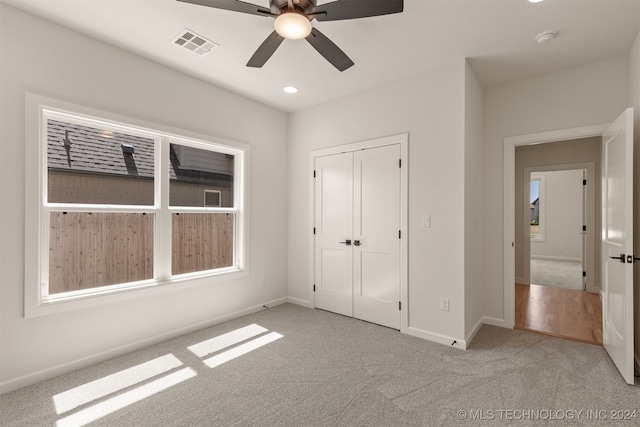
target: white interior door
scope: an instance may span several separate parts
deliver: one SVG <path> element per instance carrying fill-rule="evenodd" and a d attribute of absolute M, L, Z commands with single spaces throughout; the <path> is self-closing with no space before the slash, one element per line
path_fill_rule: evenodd
<path fill-rule="evenodd" d="M 392 145 L 318 157 L 314 159 L 315 172 L 315 264 L 314 269 L 315 307 L 394 328 L 400 329 L 401 316 L 400 305 L 400 211 L 401 205 L 400 194 L 401 178 L 399 161 L 401 157 L 401 145 Z"/>
<path fill-rule="evenodd" d="M 315 307 L 348 316 L 353 316 L 353 254 L 351 242 L 353 231 L 353 153 L 342 153 L 315 158 L 315 251 Z"/>
<path fill-rule="evenodd" d="M 354 259 L 354 317 L 393 328 L 400 329 L 400 216 L 400 145 L 395 145 L 360 151 L 354 153 Z"/>
<path fill-rule="evenodd" d="M 603 135 L 603 270 L 603 340 L 605 348 L 627 383 L 634 384 L 633 347 L 633 230 L 633 109 L 629 108 L 614 122 L 609 126 Z"/>

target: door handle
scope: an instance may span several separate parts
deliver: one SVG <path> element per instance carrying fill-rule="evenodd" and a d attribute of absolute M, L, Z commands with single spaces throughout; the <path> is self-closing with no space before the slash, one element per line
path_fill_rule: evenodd
<path fill-rule="evenodd" d="M 348 246 L 351 245 L 351 240 L 349 239 L 344 240 L 346 241 L 340 242 L 338 243 L 343 244 L 344 244 Z"/>
<path fill-rule="evenodd" d="M 608 258 L 612 259 L 616 259 L 620 260 L 621 263 L 625 263 L 625 254 L 620 254 L 620 256 L 616 257 L 611 256 Z"/>
<path fill-rule="evenodd" d="M 353 244 L 355 245 L 353 246 L 360 246 L 361 244 L 360 240 L 354 240 Z"/>

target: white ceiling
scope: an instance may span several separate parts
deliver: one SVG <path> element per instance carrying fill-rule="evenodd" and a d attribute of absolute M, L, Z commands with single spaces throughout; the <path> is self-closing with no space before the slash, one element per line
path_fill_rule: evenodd
<path fill-rule="evenodd" d="M 262 69 L 249 68 L 244 65 L 273 28 L 273 20 L 269 18 L 215 9 L 169 0 L 2 0 L 3 2 L 51 20 L 286 112 L 296 111 L 426 70 L 461 57 L 467 57 L 482 85 L 488 87 L 628 53 L 639 30 L 640 18 L 640 0 L 549 0 L 534 4 L 524 0 L 405 0 L 404 13 L 372 18 L 331 22 L 312 21 L 314 25 L 339 46 L 355 62 L 355 66 L 341 73 L 328 63 L 304 40 L 286 40 Z M 199 56 L 171 42 L 185 27 L 218 43 L 219 47 L 204 56 Z M 545 45 L 539 45 L 533 40 L 536 35 L 547 30 L 558 30 L 558 38 Z M 281 89 L 289 84 L 300 89 L 296 95 L 285 94 Z M 250 0 L 255 4 L 267 6 L 269 0 Z"/>

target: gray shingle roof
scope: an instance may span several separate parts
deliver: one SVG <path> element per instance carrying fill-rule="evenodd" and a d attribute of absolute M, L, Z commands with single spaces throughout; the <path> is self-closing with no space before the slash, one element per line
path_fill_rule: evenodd
<path fill-rule="evenodd" d="M 47 153 L 48 159 L 48 168 L 52 169 L 145 178 L 154 178 L 154 140 L 148 138 L 110 131 L 49 119 L 47 123 L 48 129 Z M 233 170 L 216 171 L 215 159 L 225 158 L 225 154 L 209 152 L 209 159 L 197 149 L 192 149 L 196 155 L 204 156 L 202 164 L 182 166 L 174 150 L 174 144 L 171 144 L 170 167 L 168 166 L 171 180 L 210 184 L 216 186 L 231 187 L 233 183 Z M 133 154 L 128 154 L 133 147 Z"/>
<path fill-rule="evenodd" d="M 48 130 L 47 135 L 48 167 L 56 169 L 145 177 L 151 178 L 154 174 L 154 141 L 147 138 L 115 132 L 108 132 L 104 130 L 85 126 L 67 123 L 50 119 L 47 124 Z M 134 147 L 134 155 L 123 154 L 121 147 L 123 143 Z M 71 144 L 67 150 L 64 143 L 66 133 Z"/>

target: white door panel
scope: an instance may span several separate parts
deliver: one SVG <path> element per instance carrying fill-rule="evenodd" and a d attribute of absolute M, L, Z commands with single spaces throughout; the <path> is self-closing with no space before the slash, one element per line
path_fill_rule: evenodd
<path fill-rule="evenodd" d="M 629 108 L 603 133 L 603 258 L 603 342 L 606 350 L 628 384 L 634 384 L 633 337 L 633 173 L 633 109 Z"/>
<path fill-rule="evenodd" d="M 354 244 L 360 241 L 360 246 L 354 246 L 354 317 L 397 329 L 400 329 L 400 272 L 399 268 L 400 258 L 400 170 L 399 166 L 400 152 L 399 144 L 354 153 Z"/>
<path fill-rule="evenodd" d="M 315 303 L 316 307 L 349 316 L 353 316 L 353 305 L 352 274 L 353 254 L 352 247 L 346 244 L 347 239 L 352 239 L 353 209 L 353 162 L 351 153 L 343 153 L 330 156 L 320 157 L 315 160 L 316 177 L 315 182 L 315 210 L 316 224 L 315 247 Z"/>

